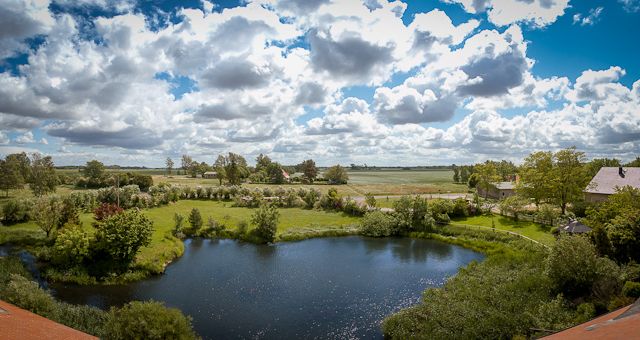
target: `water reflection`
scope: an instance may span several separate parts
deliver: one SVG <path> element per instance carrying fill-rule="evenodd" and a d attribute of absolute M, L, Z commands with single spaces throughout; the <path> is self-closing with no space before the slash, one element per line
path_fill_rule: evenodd
<path fill-rule="evenodd" d="M 380 338 L 379 322 L 387 315 L 401 308 L 417 303 L 424 289 L 442 284 L 446 277 L 454 275 L 458 267 L 483 256 L 470 250 L 429 240 L 415 240 L 403 238 L 378 239 L 355 237 L 326 238 L 273 245 L 256 245 L 228 240 L 195 240 L 185 242 L 185 254 L 181 259 L 168 267 L 165 275 L 124 286 L 82 287 L 67 285 L 55 285 L 56 294 L 62 299 L 74 303 L 86 303 L 105 308 L 111 305 L 119 305 L 134 299 L 155 299 L 182 310 L 193 317 L 194 327 L 205 338 Z"/>

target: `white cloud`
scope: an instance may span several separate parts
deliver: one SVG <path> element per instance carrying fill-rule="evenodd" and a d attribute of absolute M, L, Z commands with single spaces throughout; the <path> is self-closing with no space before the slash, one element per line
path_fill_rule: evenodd
<path fill-rule="evenodd" d="M 54 24 L 54 19 L 48 9 L 49 1 L 45 0 L 5 0 L 0 3 L 0 60 L 12 55 L 17 51 L 24 51 L 29 47 L 24 44 L 24 39 L 32 37 L 41 34 L 47 34 Z"/>
<path fill-rule="evenodd" d="M 28 144 L 35 143 L 33 132 L 29 131 L 20 136 L 15 139 L 15 142 L 19 144 Z"/>
<path fill-rule="evenodd" d="M 461 4 L 466 11 L 470 13 L 478 13 L 487 12 L 489 21 L 498 26 L 505 26 L 521 22 L 531 24 L 532 26 L 543 27 L 551 24 L 556 21 L 558 17 L 563 15 L 565 11 L 569 6 L 569 0 L 442 0 L 446 2 Z"/>
<path fill-rule="evenodd" d="M 9 138 L 4 132 L 0 131 L 0 144 L 3 145 L 9 144 L 10 140 Z"/>
<path fill-rule="evenodd" d="M 590 10 L 588 14 L 584 15 L 579 13 L 574 14 L 573 19 L 573 24 L 578 24 L 582 26 L 591 26 L 595 24 L 599 19 L 602 12 L 604 8 L 602 7 L 598 7 Z"/>

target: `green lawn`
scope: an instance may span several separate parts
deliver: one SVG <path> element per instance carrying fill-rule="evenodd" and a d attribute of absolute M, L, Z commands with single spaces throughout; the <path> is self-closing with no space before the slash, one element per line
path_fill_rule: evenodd
<path fill-rule="evenodd" d="M 551 245 L 555 242 L 555 238 L 550 232 L 550 228 L 539 224 L 527 221 L 521 221 L 517 222 L 510 218 L 498 215 L 494 215 L 493 220 L 495 224 L 495 228 L 498 229 L 514 232 L 523 235 L 547 245 Z M 464 224 L 488 227 L 492 227 L 492 217 L 490 216 L 482 215 L 463 218 L 458 218 L 452 219 L 452 224 Z"/>

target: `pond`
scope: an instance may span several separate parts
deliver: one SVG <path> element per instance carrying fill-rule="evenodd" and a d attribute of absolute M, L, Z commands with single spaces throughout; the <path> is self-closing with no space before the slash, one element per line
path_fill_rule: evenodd
<path fill-rule="evenodd" d="M 353 237 L 322 238 L 271 245 L 257 245 L 229 240 L 186 240 L 184 255 L 168 267 L 164 275 L 127 285 L 111 286 L 82 286 L 55 284 L 51 285 L 57 297 L 67 302 L 92 305 L 104 308 L 134 300 L 158 300 L 193 317 L 194 328 L 204 339 L 237 338 L 381 338 L 380 323 L 384 317 L 400 309 L 418 303 L 425 288 L 438 286 L 472 260 L 481 260 L 483 255 L 461 247 L 436 241 L 405 238 L 374 238 Z"/>

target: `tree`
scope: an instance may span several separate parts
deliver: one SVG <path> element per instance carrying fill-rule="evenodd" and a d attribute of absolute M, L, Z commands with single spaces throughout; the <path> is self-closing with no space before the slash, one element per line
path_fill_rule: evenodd
<path fill-rule="evenodd" d="M 180 214 L 176 213 L 174 215 L 174 232 L 180 232 L 182 229 L 183 228 L 184 216 Z"/>
<path fill-rule="evenodd" d="M 171 176 L 170 175 L 172 174 L 172 170 L 174 166 L 174 163 L 170 157 L 167 157 L 166 161 L 167 175 Z"/>
<path fill-rule="evenodd" d="M 519 215 L 524 211 L 526 206 L 529 202 L 524 198 L 516 195 L 505 198 L 505 199 L 501 201 L 500 206 L 501 213 L 506 214 L 510 214 L 517 222 L 519 219 Z"/>
<path fill-rule="evenodd" d="M 225 175 L 229 183 L 233 185 L 237 185 L 241 184 L 242 180 L 248 176 L 248 172 L 247 165 L 245 158 L 240 155 L 233 153 L 229 152 L 226 158 L 225 167 Z"/>
<path fill-rule="evenodd" d="M 544 152 L 541 151 L 532 153 L 526 157 L 523 164 L 520 169 L 520 180 L 516 185 L 516 192 L 523 197 L 532 198 L 537 206 L 542 202 L 551 199 L 552 186 L 553 154 L 550 152 Z"/>
<path fill-rule="evenodd" d="M 280 164 L 276 162 L 272 162 L 267 166 L 266 171 L 267 174 L 271 183 L 277 184 L 281 184 L 284 183 L 285 179 L 283 172 L 283 170 Z"/>
<path fill-rule="evenodd" d="M 317 168 L 315 163 L 312 159 L 308 159 L 308 160 L 303 161 L 300 166 L 303 173 L 304 178 L 310 183 L 313 183 L 316 177 L 318 172 L 318 168 Z"/>
<path fill-rule="evenodd" d="M 257 156 L 256 160 L 256 164 L 255 171 L 258 172 L 266 172 L 268 167 L 272 162 L 270 158 L 267 156 L 262 154 L 262 153 Z"/>
<path fill-rule="evenodd" d="M 88 178 L 90 183 L 101 183 L 105 175 L 105 167 L 102 162 L 95 160 L 87 162 L 83 170 L 83 175 Z"/>
<path fill-rule="evenodd" d="M 23 181 L 29 181 L 31 177 L 31 161 L 25 152 L 14 154 L 8 154 L 5 160 L 11 164 L 13 164 L 17 167 L 19 172 L 23 179 Z"/>
<path fill-rule="evenodd" d="M 323 176 L 332 184 L 346 184 L 349 178 L 346 169 L 342 167 L 338 164 L 338 165 L 333 166 L 326 170 Z"/>
<path fill-rule="evenodd" d="M 377 204 L 375 197 L 372 193 L 369 192 L 365 194 L 365 202 L 369 208 L 376 208 Z"/>
<path fill-rule="evenodd" d="M 390 236 L 394 234 L 394 230 L 393 226 L 395 223 L 394 219 L 386 213 L 377 210 L 375 211 L 367 212 L 362 219 L 360 227 L 360 231 L 363 235 L 373 237 L 385 237 Z"/>
<path fill-rule="evenodd" d="M 43 156 L 35 152 L 32 157 L 31 170 L 30 188 L 35 196 L 41 196 L 51 192 L 55 192 L 58 181 L 53 162 L 51 156 L 41 157 Z"/>
<path fill-rule="evenodd" d="M 453 173 L 453 179 L 454 183 L 459 183 L 460 181 L 460 170 L 454 163 L 453 168 L 454 175 Z"/>
<path fill-rule="evenodd" d="M 488 196 L 489 190 L 493 187 L 494 183 L 500 181 L 500 176 L 498 175 L 496 167 L 494 163 L 489 161 L 484 162 L 486 163 L 479 164 L 475 166 L 475 172 L 477 176 L 478 181 L 476 186 L 479 188 L 484 190 L 485 194 L 485 200 Z"/>
<path fill-rule="evenodd" d="M 133 301 L 125 305 L 120 309 L 112 307 L 109 313 L 110 316 L 105 327 L 109 335 L 110 339 L 118 340 L 135 339 L 198 339 L 192 328 L 191 319 L 183 315 L 181 311 L 175 308 L 171 308 L 165 307 L 162 303 L 153 301 Z"/>
<path fill-rule="evenodd" d="M 267 204 L 263 204 L 252 216 L 251 221 L 256 226 L 256 231 L 260 237 L 264 240 L 268 242 L 274 242 L 277 231 L 277 226 L 279 218 L 279 213 L 277 209 L 274 205 Z"/>
<path fill-rule="evenodd" d="M 98 251 L 109 259 L 111 264 L 120 268 L 126 269 L 134 259 L 140 248 L 149 245 L 153 231 L 153 222 L 136 209 L 130 209 L 114 215 L 95 225 L 96 229 L 95 240 Z"/>
<path fill-rule="evenodd" d="M 546 261 L 546 272 L 552 283 L 556 293 L 561 293 L 570 298 L 574 298 L 585 297 L 594 293 L 602 294 L 607 292 L 595 292 L 596 288 L 600 289 L 610 284 L 619 285 L 618 279 L 620 272 L 618 266 L 609 259 L 598 257 L 595 247 L 591 244 L 587 238 L 579 236 L 563 236 L 558 239 Z M 606 285 L 597 284 L 602 283 Z"/>
<path fill-rule="evenodd" d="M 37 199 L 34 205 L 33 211 L 32 213 L 37 226 L 46 233 L 46 237 L 49 238 L 54 231 L 58 228 L 61 217 L 60 211 L 61 212 L 63 208 L 62 200 L 55 196 L 44 196 Z"/>
<path fill-rule="evenodd" d="M 222 185 L 223 180 L 226 176 L 225 174 L 226 158 L 222 155 L 218 155 L 218 156 L 213 166 L 215 170 L 217 173 L 217 177 L 219 181 L 219 184 Z"/>
<path fill-rule="evenodd" d="M 0 160 L 0 190 L 5 190 L 5 196 L 8 197 L 9 189 L 21 189 L 24 185 L 24 179 L 21 174 L 17 163 L 9 160 Z"/>
<path fill-rule="evenodd" d="M 599 171 L 603 167 L 618 167 L 622 165 L 618 159 L 601 158 L 599 159 L 593 159 L 585 165 L 586 176 L 590 179 L 594 177 Z"/>
<path fill-rule="evenodd" d="M 190 213 L 188 217 L 188 221 L 189 221 L 191 227 L 189 231 L 189 233 L 193 235 L 197 235 L 198 231 L 199 231 L 203 224 L 203 220 L 200 212 L 198 208 L 193 208 Z"/>
<path fill-rule="evenodd" d="M 181 167 L 183 170 L 184 174 L 186 174 L 188 169 L 190 168 L 193 162 L 193 159 L 189 156 L 185 154 L 183 154 L 181 158 Z"/>
<path fill-rule="evenodd" d="M 559 216 L 557 215 L 559 215 L 554 206 L 549 204 L 543 204 L 539 206 L 538 205 L 538 210 L 536 214 L 537 218 L 541 221 L 542 224 L 551 226 L 554 222 Z"/>
<path fill-rule="evenodd" d="M 629 167 L 640 167 L 640 157 L 639 155 L 636 159 L 630 162 L 625 164 L 624 166 Z"/>
<path fill-rule="evenodd" d="M 566 213 L 566 204 L 583 199 L 583 192 L 590 179 L 586 175 L 583 164 L 585 159 L 584 153 L 577 151 L 575 147 L 572 147 L 558 151 L 554 155 L 554 165 L 551 178 L 551 191 L 554 199 L 560 207 L 563 215 Z"/>
<path fill-rule="evenodd" d="M 502 181 L 511 181 L 517 171 L 517 167 L 510 161 L 503 160 L 499 162 L 500 163 L 494 162 L 497 172 Z"/>

